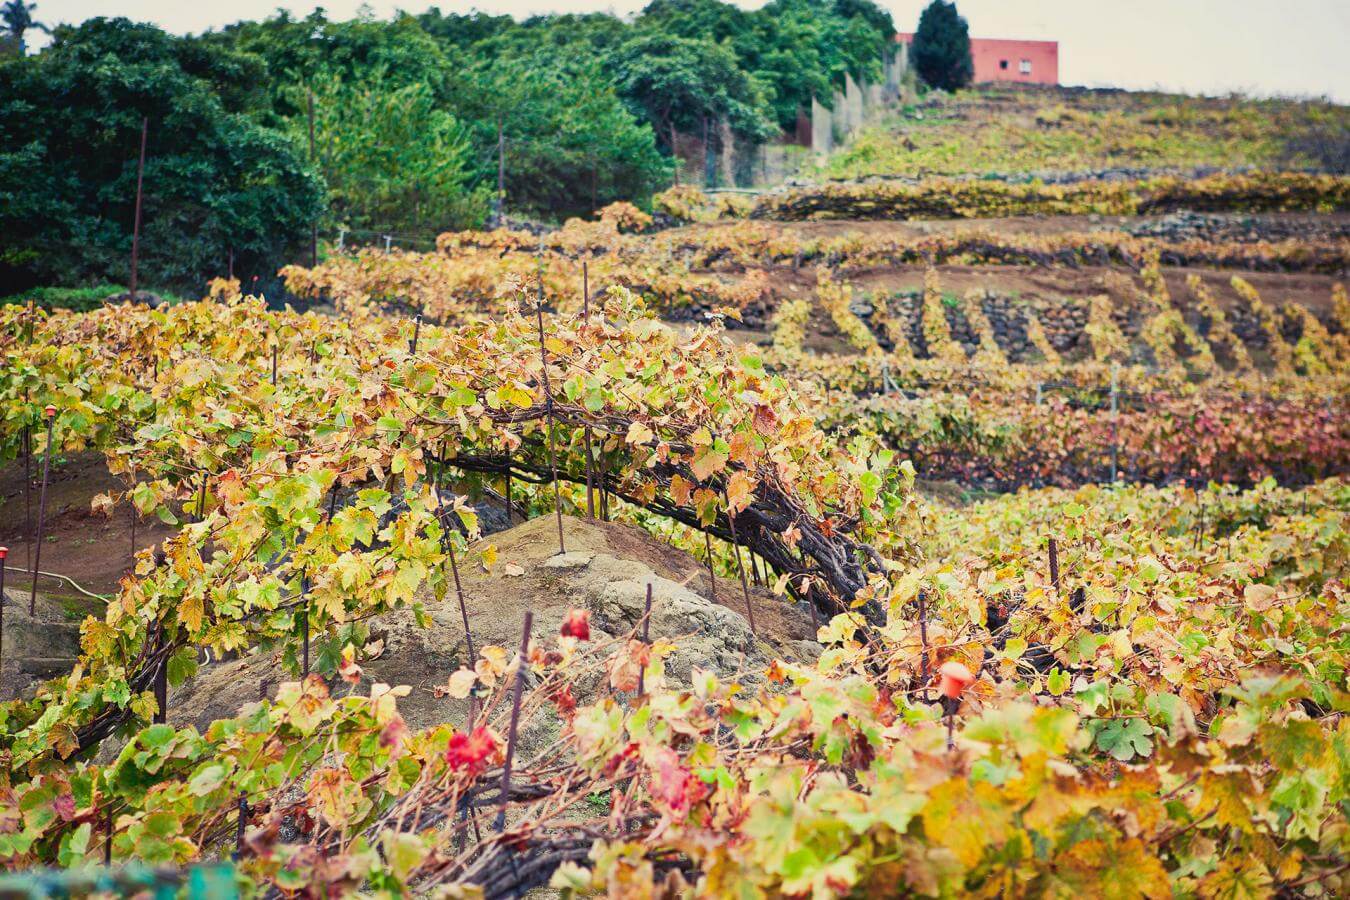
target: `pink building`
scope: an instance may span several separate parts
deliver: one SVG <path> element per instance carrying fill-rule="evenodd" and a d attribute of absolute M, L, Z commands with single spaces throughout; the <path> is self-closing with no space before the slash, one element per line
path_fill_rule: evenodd
<path fill-rule="evenodd" d="M 1059 83 L 1058 68 L 1058 42 L 972 38 L 971 45 L 975 83 L 1005 82 L 1054 85 Z M 899 33 L 895 40 L 909 44 L 913 42 L 913 33 Z"/>

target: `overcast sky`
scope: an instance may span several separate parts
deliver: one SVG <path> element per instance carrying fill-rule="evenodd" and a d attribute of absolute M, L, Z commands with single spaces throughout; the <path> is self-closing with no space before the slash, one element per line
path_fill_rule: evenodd
<path fill-rule="evenodd" d="M 1316 95 L 1350 103 L 1350 0 L 958 0 L 958 7 L 970 23 L 972 36 L 1059 40 L 1062 83 L 1179 90 L 1194 93 L 1220 93 L 1235 90 L 1262 95 Z M 47 24 L 76 23 L 90 17 L 120 15 L 151 22 L 178 33 L 198 32 L 242 19 L 264 18 L 280 7 L 302 16 L 321 4 L 332 18 L 350 17 L 363 4 L 358 0 L 328 0 L 322 3 L 279 0 L 243 0 L 192 2 L 181 0 L 38 0 L 37 19 Z M 436 4 L 446 11 L 476 8 L 522 16 L 547 12 L 609 11 L 624 16 L 640 10 L 646 0 L 487 0 L 429 3 L 412 0 L 370 0 L 366 5 L 379 17 L 400 9 L 416 13 Z M 900 31 L 912 31 L 927 0 L 889 0 L 880 4 L 890 9 Z M 743 0 L 737 4 L 751 9 L 763 3 Z"/>

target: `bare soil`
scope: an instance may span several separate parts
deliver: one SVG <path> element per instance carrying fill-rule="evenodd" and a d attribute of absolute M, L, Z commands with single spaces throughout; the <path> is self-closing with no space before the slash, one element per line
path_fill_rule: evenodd
<path fill-rule="evenodd" d="M 49 477 L 40 570 L 64 576 L 92 594 L 113 594 L 121 578 L 131 570 L 131 508 L 122 504 L 110 518 L 91 512 L 91 503 L 96 494 L 123 491 L 124 485 L 108 471 L 102 453 L 91 451 L 53 457 Z M 30 489 L 26 500 L 24 488 L 24 460 L 17 459 L 0 468 L 0 545 L 9 546 L 7 584 L 11 587 L 29 571 L 39 505 L 42 456 L 38 454 L 32 459 Z M 156 520 L 141 518 L 136 525 L 136 548 L 145 549 L 174 534 L 174 529 Z M 68 581 L 40 576 L 38 591 L 56 596 L 89 599 Z"/>
<path fill-rule="evenodd" d="M 593 640 L 626 639 L 640 622 L 647 583 L 654 587 L 650 638 L 674 641 L 678 648 L 666 665 L 671 680 L 686 681 L 694 664 L 729 676 L 771 656 L 793 659 L 810 658 L 817 652 L 807 610 L 751 585 L 756 631 L 752 636 L 745 621 L 745 598 L 738 580 L 717 578 L 715 604 L 709 602 L 709 578 L 705 564 L 634 526 L 564 517 L 566 554 L 559 555 L 555 518 L 550 515 L 536 518 L 483 540 L 495 544 L 499 560 L 490 572 L 477 565 L 460 566 L 474 648 L 501 646 L 512 656 L 519 645 L 525 611 L 533 612 L 532 641 L 553 642 L 570 608 L 590 610 Z M 460 723 L 467 714 L 467 702 L 436 694 L 456 669 L 471 663 L 464 640 L 463 616 L 453 592 L 442 599 L 421 595 L 426 621 L 420 625 L 411 609 L 404 608 L 367 620 L 370 638 L 360 662 L 366 678 L 357 690 L 368 691 L 370 682 L 409 686 L 412 692 L 398 704 L 410 728 L 418 729 L 449 721 Z M 214 719 L 235 715 L 244 704 L 275 694 L 278 685 L 297 677 L 283 668 L 279 648 L 264 648 L 238 659 L 208 664 L 193 680 L 170 692 L 169 721 L 203 728 Z M 595 683 L 574 686 L 580 703 L 599 688 Z M 544 728 L 530 743 L 542 741 L 553 725 Z M 332 686 L 340 693 L 350 689 L 340 681 Z"/>

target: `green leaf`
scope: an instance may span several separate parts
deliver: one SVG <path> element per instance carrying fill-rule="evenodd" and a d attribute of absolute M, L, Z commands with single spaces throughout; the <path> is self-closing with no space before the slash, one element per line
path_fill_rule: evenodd
<path fill-rule="evenodd" d="M 1124 763 L 1138 756 L 1148 756 L 1152 753 L 1153 743 L 1150 737 L 1156 730 L 1141 718 L 1110 719 L 1101 726 L 1096 738 L 1098 748 Z"/>

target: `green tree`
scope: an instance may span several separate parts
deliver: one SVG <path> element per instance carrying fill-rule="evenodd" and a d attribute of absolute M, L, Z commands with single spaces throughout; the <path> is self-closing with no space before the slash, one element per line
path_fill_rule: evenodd
<path fill-rule="evenodd" d="M 296 106 L 296 86 L 303 87 L 330 74 L 357 83 L 377 72 L 388 86 L 426 84 L 438 101 L 446 100 L 458 68 L 446 49 L 410 16 L 401 16 L 391 21 L 379 21 L 368 15 L 341 22 L 330 21 L 320 9 L 302 19 L 293 19 L 284 11 L 269 19 L 257 22 L 242 22 L 201 38 L 202 43 L 227 46 L 264 61 L 271 106 L 270 124 L 281 126 L 290 118 L 305 114 L 303 104 Z"/>
<path fill-rule="evenodd" d="M 126 279 L 133 224 L 137 163 L 142 117 L 150 121 L 143 211 L 141 281 L 148 286 L 198 292 L 206 279 L 223 273 L 232 248 L 239 273 L 270 272 L 285 261 L 322 209 L 322 185 L 287 138 L 229 107 L 248 105 L 247 79 L 262 72 L 256 60 L 200 45 L 124 19 L 91 19 L 77 28 L 57 28 L 53 45 L 37 56 L 0 63 L 0 248 L 0 276 L 20 288 L 36 284 L 70 284 Z"/>
<path fill-rule="evenodd" d="M 617 49 L 608 64 L 620 93 L 631 108 L 647 116 L 669 148 L 675 132 L 712 131 L 711 126 L 720 120 L 726 120 L 734 132 L 753 139 L 764 139 L 773 133 L 770 107 L 761 83 L 752 75 L 741 68 L 731 46 L 704 38 L 687 38 L 652 30 L 639 32 Z"/>
<path fill-rule="evenodd" d="M 967 22 L 957 11 L 955 3 L 944 0 L 935 0 L 922 12 L 913 42 L 913 62 L 918 75 L 930 86 L 947 90 L 955 90 L 969 85 L 973 77 L 973 66 Z"/>
<path fill-rule="evenodd" d="M 475 166 L 468 130 L 438 103 L 427 83 L 397 85 L 380 69 L 359 80 L 347 80 L 327 72 L 310 81 L 315 113 L 315 135 L 319 164 L 328 187 L 331 216 L 336 223 L 358 229 L 379 229 L 394 232 L 433 231 L 474 226 L 482 223 L 487 203 L 486 188 L 473 189 Z M 289 120 L 297 142 L 307 140 L 308 116 L 295 116 Z M 307 106 L 306 90 L 296 87 L 291 101 L 293 106 Z"/>
<path fill-rule="evenodd" d="M 471 69 L 453 104 L 472 123 L 477 158 L 486 164 L 483 181 L 496 190 L 499 127 L 504 145 L 507 211 L 556 218 L 586 214 L 612 201 L 646 197 L 668 180 L 670 167 L 658 150 L 652 129 L 629 112 L 595 62 L 580 58 L 565 66 L 548 61 L 546 56 L 538 60 L 499 57 L 479 60 Z"/>

